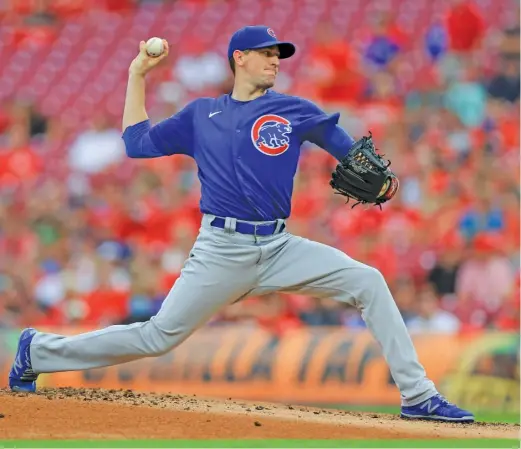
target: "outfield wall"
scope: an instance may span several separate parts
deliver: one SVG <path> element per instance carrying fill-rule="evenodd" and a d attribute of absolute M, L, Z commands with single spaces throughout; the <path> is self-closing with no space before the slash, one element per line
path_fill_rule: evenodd
<path fill-rule="evenodd" d="M 343 328 L 311 328 L 288 331 L 283 337 L 274 336 L 262 330 L 238 326 L 223 327 L 207 327 L 198 331 L 176 350 L 160 358 L 149 358 L 118 366 L 81 372 L 69 372 L 44 375 L 39 379 L 40 385 L 124 389 L 233 398 L 300 403 L 384 405 L 399 405 L 400 398 L 378 345 L 366 331 L 353 331 Z M 470 335 L 453 336 L 445 335 L 420 335 L 414 337 L 415 346 L 429 376 L 449 399 L 461 405 L 480 409 L 519 412 L 519 334 L 493 333 L 477 333 Z M 18 331 L 0 330 L 0 366 L 5 380 L 7 375 L 17 343 Z M 69 336 L 89 329 L 68 328 L 49 330 Z"/>

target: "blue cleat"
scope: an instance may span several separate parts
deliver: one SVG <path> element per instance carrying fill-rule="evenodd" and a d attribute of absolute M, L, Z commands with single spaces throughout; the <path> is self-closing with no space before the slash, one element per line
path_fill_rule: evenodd
<path fill-rule="evenodd" d="M 441 395 L 438 394 L 421 403 L 413 406 L 402 406 L 401 413 L 401 417 L 407 419 L 430 420 L 452 422 L 474 422 L 475 420 L 474 415 L 470 412 L 464 410 L 449 402 Z"/>
<path fill-rule="evenodd" d="M 20 336 L 15 359 L 9 374 L 9 386 L 13 392 L 36 392 L 36 380 L 38 376 L 33 370 L 32 368 L 30 356 L 30 345 L 35 334 L 36 334 L 36 330 L 32 328 L 28 328 L 23 330 Z"/>

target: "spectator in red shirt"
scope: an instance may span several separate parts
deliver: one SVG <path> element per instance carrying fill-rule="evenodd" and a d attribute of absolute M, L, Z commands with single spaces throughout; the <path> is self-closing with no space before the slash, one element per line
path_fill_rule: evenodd
<path fill-rule="evenodd" d="M 458 52 L 467 52 L 476 48 L 485 34 L 485 22 L 482 14 L 474 2 L 463 0 L 452 0 L 452 6 L 447 15 L 446 21 L 447 27 L 449 33 L 450 45 L 451 50 Z"/>
<path fill-rule="evenodd" d="M 500 236 L 490 233 L 483 233 L 476 236 L 473 241 L 473 256 L 463 263 L 457 277 L 456 290 L 458 297 L 458 304 L 457 313 L 461 320 L 474 326 L 484 327 L 490 325 L 506 302 L 512 297 L 515 285 L 515 276 L 513 268 L 508 260 L 502 253 L 502 242 Z"/>
<path fill-rule="evenodd" d="M 30 142 L 29 130 L 26 124 L 20 123 L 15 123 L 11 125 L 8 134 L 8 147 L 5 149 L 0 149 L 0 187 L 15 189 L 23 185 L 28 186 L 33 184 L 37 179 L 42 170 L 43 164 L 42 158 L 36 153 Z"/>
<path fill-rule="evenodd" d="M 321 102 L 338 104 L 353 103 L 359 100 L 364 87 L 364 81 L 357 69 L 358 63 L 356 55 L 345 39 L 338 38 L 329 24 L 325 24 L 319 28 L 314 42 L 309 51 L 310 66 L 308 70 L 309 84 L 317 87 L 316 93 Z"/>

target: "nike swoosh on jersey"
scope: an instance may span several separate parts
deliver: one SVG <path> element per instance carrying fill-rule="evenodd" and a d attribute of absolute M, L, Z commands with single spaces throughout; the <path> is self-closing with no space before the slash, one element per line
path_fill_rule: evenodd
<path fill-rule="evenodd" d="M 213 112 L 209 114 L 209 118 L 213 117 L 213 116 L 222 112 L 223 111 L 216 111 L 218 112 Z"/>

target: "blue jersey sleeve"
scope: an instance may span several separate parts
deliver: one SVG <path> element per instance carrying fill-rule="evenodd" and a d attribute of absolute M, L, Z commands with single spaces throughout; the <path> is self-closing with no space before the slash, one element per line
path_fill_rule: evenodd
<path fill-rule="evenodd" d="M 154 158 L 164 156 L 169 156 L 175 154 L 185 154 L 193 157 L 193 129 L 194 101 L 186 106 L 180 111 L 169 118 L 165 119 L 151 127 L 149 119 L 126 128 L 122 136 L 125 143 L 127 155 L 132 158 Z"/>
<path fill-rule="evenodd" d="M 337 124 L 341 113 L 337 113 L 329 115 L 311 101 L 301 99 L 301 105 L 300 120 L 297 126 L 297 132 L 300 136 L 301 142 L 308 141 L 317 145 L 327 151 L 338 160 L 342 159 L 349 151 L 355 140 Z"/>

